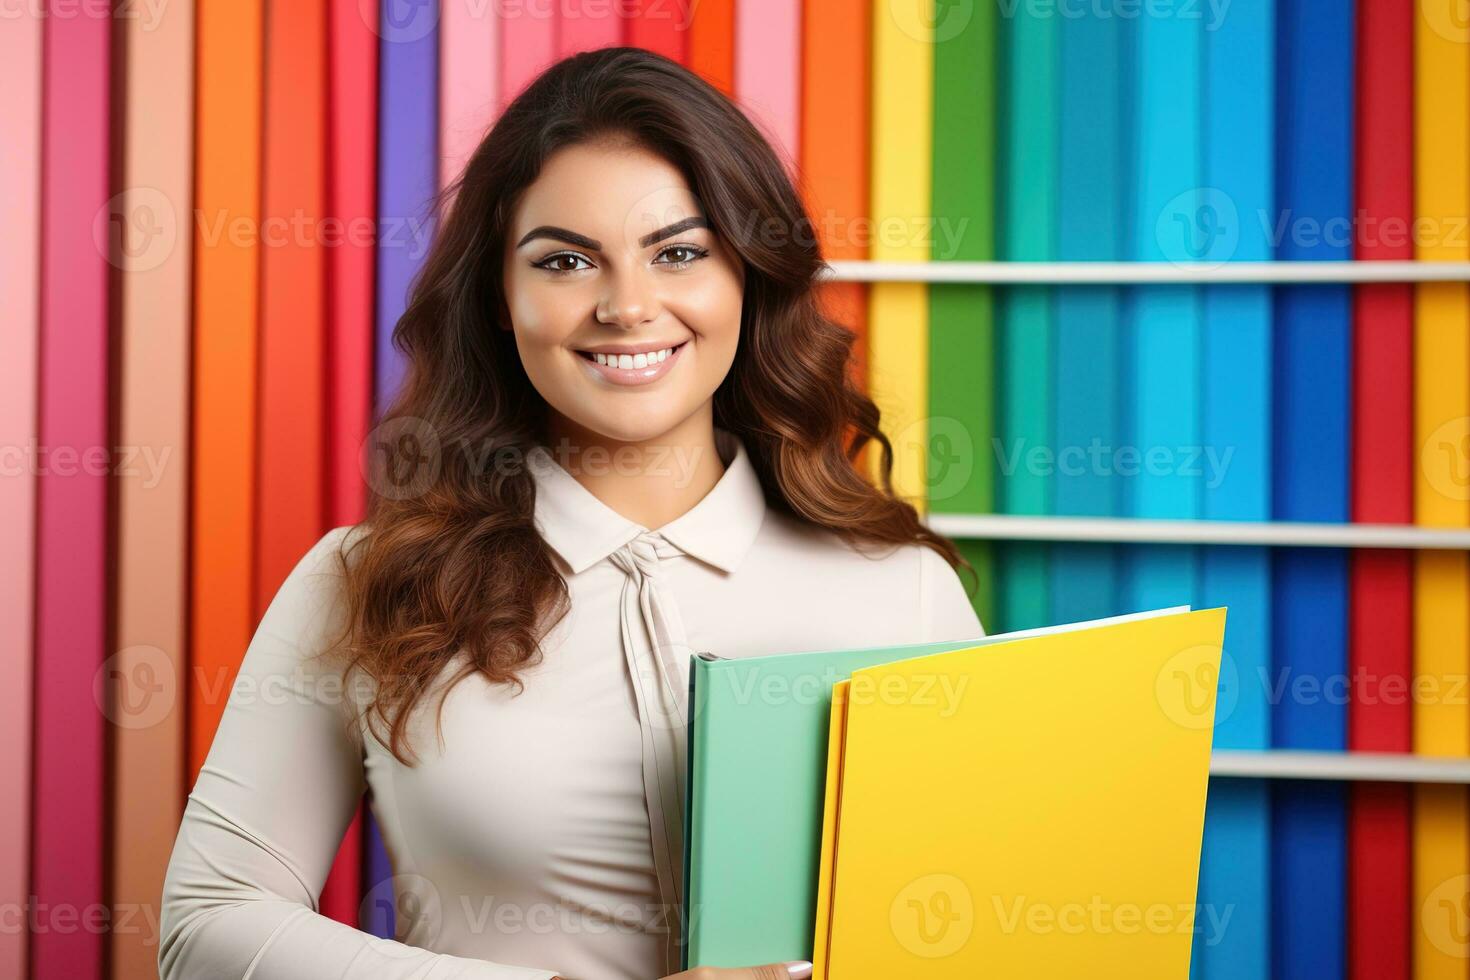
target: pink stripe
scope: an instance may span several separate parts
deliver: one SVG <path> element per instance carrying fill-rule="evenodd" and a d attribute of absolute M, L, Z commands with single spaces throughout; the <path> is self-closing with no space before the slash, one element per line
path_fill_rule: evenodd
<path fill-rule="evenodd" d="M 103 901 L 104 725 L 93 691 L 105 654 L 105 565 L 107 474 L 113 461 L 108 449 L 108 264 L 93 235 L 105 244 L 115 233 L 108 220 L 110 17 L 79 16 L 69 3 L 48 14 L 45 25 L 40 368 L 40 443 L 48 455 L 39 480 L 35 704 L 33 892 L 39 905 L 83 914 Z M 61 930 L 59 921 L 32 936 L 32 978 L 48 980 L 101 976 L 103 944 L 100 930 Z"/>
<path fill-rule="evenodd" d="M 6 134 L 0 145 L 0 226 L 7 230 L 0 237 L 0 351 L 0 447 L 28 447 L 37 437 L 38 278 L 39 274 L 42 45 L 42 20 L 26 7 L 0 29 L 0 131 Z M 0 551 L 0 621 L 6 624 L 0 661 L 5 683 L 0 686 L 0 908 L 25 908 L 28 891 L 33 611 L 34 592 L 35 478 L 29 462 L 19 458 L 20 472 L 0 481 L 0 526 L 6 529 L 7 547 Z M 0 976 L 26 976 L 27 929 L 5 929 L 0 931 Z"/>
<path fill-rule="evenodd" d="M 620 13 L 620 5 L 603 0 L 561 0 L 559 23 L 558 54 L 562 58 L 584 51 L 623 44 L 624 26 Z"/>
<path fill-rule="evenodd" d="M 443 0 L 440 17 L 440 149 L 441 155 L 440 186 L 447 186 L 457 177 L 498 111 L 497 99 L 500 70 L 499 23 L 495 13 L 496 5 L 477 0 Z"/>
<path fill-rule="evenodd" d="M 747 113 L 764 130 L 776 149 L 793 166 L 799 164 L 801 5 L 790 0 L 740 0 L 736 7 L 735 84 L 737 99 Z"/>
<path fill-rule="evenodd" d="M 503 109 L 538 74 L 555 60 L 557 49 L 557 0 L 525 0 L 520 4 L 492 5 L 491 9 L 501 9 L 499 20 L 501 67 L 499 108 Z"/>

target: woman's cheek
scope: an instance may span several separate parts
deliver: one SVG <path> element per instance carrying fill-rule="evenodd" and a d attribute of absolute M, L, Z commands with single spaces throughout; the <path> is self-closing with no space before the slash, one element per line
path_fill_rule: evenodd
<path fill-rule="evenodd" d="M 697 334 L 706 345 L 721 348 L 733 346 L 738 337 L 743 297 L 739 279 L 729 275 L 711 276 L 705 281 L 690 284 L 690 288 L 680 296 L 678 306 L 671 305 L 684 323 Z"/>
<path fill-rule="evenodd" d="M 545 350 L 560 347 L 576 325 L 576 298 L 569 294 L 523 286 L 515 292 L 516 299 L 510 309 L 515 328 L 528 346 Z"/>

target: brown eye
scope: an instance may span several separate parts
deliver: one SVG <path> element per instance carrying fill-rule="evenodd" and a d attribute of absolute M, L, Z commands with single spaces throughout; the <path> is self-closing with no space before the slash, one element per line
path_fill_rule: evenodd
<path fill-rule="evenodd" d="M 708 255 L 708 250 L 691 245 L 678 244 L 669 246 L 659 253 L 658 259 L 659 263 L 677 267 L 686 266 Z M 668 261 L 664 261 L 667 256 Z"/>
<path fill-rule="evenodd" d="M 582 267 L 575 263 L 586 263 L 585 268 L 592 268 L 590 261 L 577 253 L 561 252 L 549 256 L 532 264 L 536 267 L 558 274 L 564 274 L 579 271 Z"/>

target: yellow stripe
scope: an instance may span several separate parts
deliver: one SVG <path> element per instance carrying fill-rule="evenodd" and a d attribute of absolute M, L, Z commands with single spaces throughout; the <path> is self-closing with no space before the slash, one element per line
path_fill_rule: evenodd
<path fill-rule="evenodd" d="M 1463 227 L 1470 210 L 1470 45 L 1444 31 L 1459 0 L 1425 0 L 1417 5 L 1415 83 L 1416 255 L 1426 261 L 1464 261 L 1470 258 Z M 1448 527 L 1470 527 L 1470 486 L 1466 485 L 1464 468 L 1470 463 L 1461 440 L 1470 436 L 1470 295 L 1465 284 L 1430 284 L 1417 287 L 1415 309 L 1415 516 L 1418 524 Z M 1434 755 L 1470 755 L 1470 710 L 1465 703 L 1464 680 L 1470 672 L 1470 563 L 1464 553 L 1421 553 L 1415 563 L 1415 661 L 1414 742 L 1416 752 Z M 1418 787 L 1414 820 L 1414 975 L 1418 980 L 1470 978 L 1470 940 L 1463 936 L 1462 904 L 1470 877 L 1470 811 L 1464 787 Z"/>
<path fill-rule="evenodd" d="M 933 69 L 932 0 L 902 4 L 873 0 L 872 139 L 872 260 L 925 262 L 930 259 Z M 869 290 L 868 389 L 882 412 L 882 427 L 895 449 L 893 480 L 895 492 L 923 510 L 926 480 L 928 323 L 927 289 L 923 284 L 876 284 Z M 870 453 L 875 478 L 880 454 Z"/>

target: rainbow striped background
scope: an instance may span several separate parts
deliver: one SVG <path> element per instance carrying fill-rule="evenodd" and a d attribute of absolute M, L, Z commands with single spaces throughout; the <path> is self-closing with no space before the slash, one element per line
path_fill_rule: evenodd
<path fill-rule="evenodd" d="M 961 542 L 982 577 L 976 605 L 991 632 L 1183 602 L 1231 606 L 1216 746 L 1280 759 L 1292 751 L 1470 757 L 1470 563 L 1453 529 L 1470 529 L 1470 292 L 1465 283 L 1220 284 L 1233 262 L 1470 262 L 1470 30 L 1455 0 L 178 0 L 162 3 L 36 1 L 0 16 L 0 407 L 3 651 L 0 776 L 0 976 L 59 978 L 156 976 L 158 897 L 179 817 L 255 624 L 289 568 L 326 529 L 359 520 L 366 500 L 359 453 L 402 372 L 387 339 L 434 228 L 427 199 L 450 180 L 500 108 L 545 64 L 582 49 L 633 43 L 685 62 L 743 105 L 789 161 L 842 279 L 822 288 L 833 312 L 861 334 L 862 369 L 899 450 L 896 485 Z M 1212 782 L 1193 970 L 1201 978 L 1470 978 L 1470 811 L 1463 783 L 1221 777 Z M 891 271 L 990 262 L 1130 262 L 1215 271 L 1192 282 L 994 285 L 979 265 L 941 286 Z M 320 903 L 322 913 L 391 936 L 393 912 L 374 901 L 390 872 L 367 810 L 350 829 Z M 1423 527 L 1412 548 L 1143 542 L 1161 518 L 1184 539 L 1209 522 L 1324 527 L 1351 544 L 1356 524 Z M 1112 527 L 1105 541 L 1068 528 Z"/>

